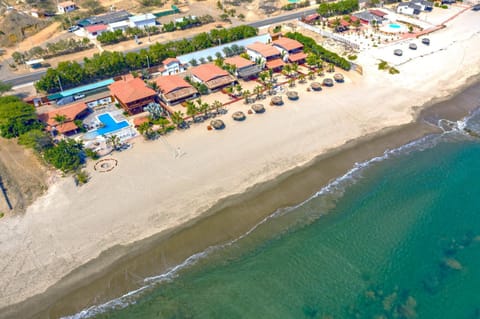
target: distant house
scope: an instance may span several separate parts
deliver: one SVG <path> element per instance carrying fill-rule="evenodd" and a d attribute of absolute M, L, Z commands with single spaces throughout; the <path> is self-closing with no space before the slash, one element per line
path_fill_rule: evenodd
<path fill-rule="evenodd" d="M 308 24 L 312 24 L 321 19 L 320 15 L 318 13 L 314 13 L 307 16 L 303 19 L 303 23 L 304 22 Z"/>
<path fill-rule="evenodd" d="M 84 28 L 86 32 L 88 37 L 92 38 L 96 38 L 96 37 L 104 32 L 108 31 L 108 26 L 103 24 L 98 24 L 94 25 L 90 25 Z"/>
<path fill-rule="evenodd" d="M 397 8 L 396 12 L 399 13 L 409 15 L 416 15 L 420 13 L 422 11 L 431 11 L 433 8 L 433 3 L 429 1 L 421 0 L 415 0 L 413 1 L 400 3 L 397 7 Z"/>
<path fill-rule="evenodd" d="M 386 17 L 388 14 L 380 10 L 376 9 L 371 9 L 373 10 L 369 10 L 370 13 L 382 19 L 386 19 Z"/>
<path fill-rule="evenodd" d="M 295 40 L 286 37 L 282 37 L 272 43 L 273 47 L 279 51 L 283 57 L 284 61 L 288 61 L 292 63 L 300 63 L 298 64 L 305 63 L 306 55 L 303 51 L 303 44 Z"/>
<path fill-rule="evenodd" d="M 228 72 L 213 64 L 209 63 L 200 65 L 191 69 L 190 72 L 192 76 L 192 80 L 197 82 L 202 83 L 211 91 L 215 91 L 227 86 L 232 85 L 236 82 L 235 78 Z"/>
<path fill-rule="evenodd" d="M 124 77 L 120 80 L 116 81 L 108 86 L 112 95 L 125 110 L 130 114 L 135 114 L 143 112 L 143 108 L 151 102 L 155 102 L 156 92 L 150 88 L 139 78 L 134 78 L 129 75 Z"/>
<path fill-rule="evenodd" d="M 231 65 L 235 67 L 235 75 L 243 79 L 247 79 L 256 78 L 261 71 L 261 67 L 250 60 L 244 58 L 239 56 L 227 58 L 224 60 L 224 64 Z"/>
<path fill-rule="evenodd" d="M 64 14 L 73 11 L 77 9 L 76 4 L 72 1 L 65 1 L 57 4 L 57 10 L 60 14 Z"/>
<path fill-rule="evenodd" d="M 84 102 L 80 102 L 59 108 L 43 114 L 39 114 L 39 120 L 46 124 L 46 129 L 54 134 L 59 133 L 59 134 L 68 135 L 75 134 L 79 128 L 74 121 L 83 117 L 88 114 L 89 110 L 87 106 Z M 57 121 L 59 115 L 65 119 L 61 121 Z"/>
<path fill-rule="evenodd" d="M 129 20 L 127 19 L 131 16 L 128 12 L 124 10 L 119 10 L 121 11 L 117 11 L 109 12 L 105 14 L 97 16 L 93 16 L 80 21 L 76 24 L 81 27 L 85 27 L 90 25 L 101 24 L 109 25 L 109 24 L 121 21 Z"/>
<path fill-rule="evenodd" d="M 379 25 L 380 24 L 384 21 L 384 18 L 378 16 L 366 10 L 364 11 L 363 11 L 353 14 L 353 16 L 357 17 L 362 23 L 367 24 L 371 24 L 369 25 L 375 24 Z"/>
<path fill-rule="evenodd" d="M 125 20 L 121 21 L 115 22 L 108 24 L 108 29 L 113 32 L 119 30 L 125 31 L 129 26 L 130 28 L 130 24 L 128 20 Z"/>
<path fill-rule="evenodd" d="M 168 58 L 163 61 L 162 60 L 162 64 L 159 68 L 159 72 L 163 75 L 170 75 L 180 73 L 185 71 L 185 66 L 178 59 L 174 58 Z"/>
<path fill-rule="evenodd" d="M 262 65 L 269 69 L 274 70 L 278 70 L 282 69 L 285 64 L 282 59 L 281 53 L 276 49 L 272 46 L 260 42 L 256 42 L 251 44 L 246 47 L 247 53 L 252 61 L 259 61 L 261 65 Z"/>
<path fill-rule="evenodd" d="M 149 13 L 148 14 L 144 14 L 140 15 L 132 16 L 128 18 L 130 23 L 130 27 L 135 28 L 143 28 L 153 26 L 157 25 L 156 24 L 156 18 L 153 14 Z"/>
<path fill-rule="evenodd" d="M 170 105 L 182 102 L 189 99 L 197 97 L 198 92 L 192 85 L 187 82 L 181 77 L 177 75 L 167 75 L 156 78 L 156 83 L 158 86 L 160 93 L 160 98 L 165 102 Z"/>
<path fill-rule="evenodd" d="M 35 8 L 32 8 L 30 12 L 31 16 L 36 17 L 34 18 L 39 18 L 44 17 L 44 12 L 41 11 Z"/>

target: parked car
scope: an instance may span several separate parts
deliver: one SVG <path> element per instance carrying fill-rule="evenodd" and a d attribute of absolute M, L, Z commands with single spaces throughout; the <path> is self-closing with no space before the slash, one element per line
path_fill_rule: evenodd
<path fill-rule="evenodd" d="M 73 32 L 78 30 L 79 28 L 79 27 L 75 25 L 76 26 L 72 26 L 68 28 L 68 32 Z"/>
<path fill-rule="evenodd" d="M 474 5 L 472 9 L 474 11 L 480 11 L 480 4 L 476 4 L 478 5 Z"/>
<path fill-rule="evenodd" d="M 78 94 L 73 96 L 74 100 L 78 100 L 83 98 L 87 95 L 83 94 Z"/>

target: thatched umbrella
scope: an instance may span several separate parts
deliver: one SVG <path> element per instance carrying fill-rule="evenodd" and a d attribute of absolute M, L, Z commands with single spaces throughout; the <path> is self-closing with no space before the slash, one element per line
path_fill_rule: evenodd
<path fill-rule="evenodd" d="M 315 91 L 321 91 L 322 89 L 321 84 L 318 82 L 315 82 L 311 83 L 311 88 Z"/>
<path fill-rule="evenodd" d="M 413 50 L 417 50 L 417 45 L 414 43 L 410 43 L 409 46 L 410 49 Z"/>
<path fill-rule="evenodd" d="M 274 96 L 273 98 L 272 96 L 271 103 L 274 105 L 283 105 L 283 100 L 281 96 Z"/>
<path fill-rule="evenodd" d="M 334 76 L 334 80 L 337 82 L 341 83 L 344 82 L 344 76 L 340 73 L 336 73 Z"/>
<path fill-rule="evenodd" d="M 334 81 L 330 78 L 325 78 L 323 81 L 323 85 L 328 87 L 332 87 L 334 85 Z"/>
<path fill-rule="evenodd" d="M 263 113 L 265 112 L 265 108 L 264 108 L 263 104 L 255 104 L 251 106 L 252 110 L 256 113 Z"/>
<path fill-rule="evenodd" d="M 430 42 L 429 38 L 423 38 L 422 41 L 423 44 L 428 45 L 430 44 Z"/>
<path fill-rule="evenodd" d="M 219 119 L 215 119 L 210 122 L 210 125 L 217 130 L 222 129 L 226 126 L 225 125 L 223 121 Z"/>
<path fill-rule="evenodd" d="M 298 97 L 298 92 L 294 91 L 288 91 L 286 94 L 288 98 L 288 99 L 293 100 L 298 100 L 299 96 Z"/>
<path fill-rule="evenodd" d="M 401 49 L 397 49 L 395 50 L 394 51 L 394 55 L 401 56 L 403 55 L 403 51 Z"/>
<path fill-rule="evenodd" d="M 242 111 L 237 111 L 232 114 L 232 118 L 237 121 L 241 121 L 245 120 L 246 116 L 245 115 Z"/>

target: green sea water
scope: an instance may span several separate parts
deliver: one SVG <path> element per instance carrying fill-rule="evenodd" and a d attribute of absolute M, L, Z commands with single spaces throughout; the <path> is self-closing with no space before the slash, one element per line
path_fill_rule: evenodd
<path fill-rule="evenodd" d="M 280 210 L 244 237 L 233 243 L 214 249 L 191 265 L 160 281 L 131 299 L 128 307 L 97 314 L 97 318 L 316 318 L 378 318 L 467 319 L 480 318 L 480 142 L 453 132 L 444 136 L 431 136 L 381 158 L 373 160 L 363 168 L 355 170 L 297 207 Z"/>

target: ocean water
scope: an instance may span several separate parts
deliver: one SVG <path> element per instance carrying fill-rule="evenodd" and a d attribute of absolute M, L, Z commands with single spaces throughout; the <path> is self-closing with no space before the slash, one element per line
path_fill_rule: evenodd
<path fill-rule="evenodd" d="M 102 306 L 89 309 L 74 317 L 117 318 L 318 318 L 355 318 L 384 319 L 388 318 L 461 319 L 480 318 L 480 140 L 454 130 L 443 134 L 429 136 L 357 166 L 344 176 L 333 182 L 307 201 L 296 206 L 279 210 L 238 240 L 193 256 L 181 266 L 166 274 L 146 279 L 144 288 Z M 480 116 L 474 115 L 466 125 L 473 131 L 479 130 Z"/>

